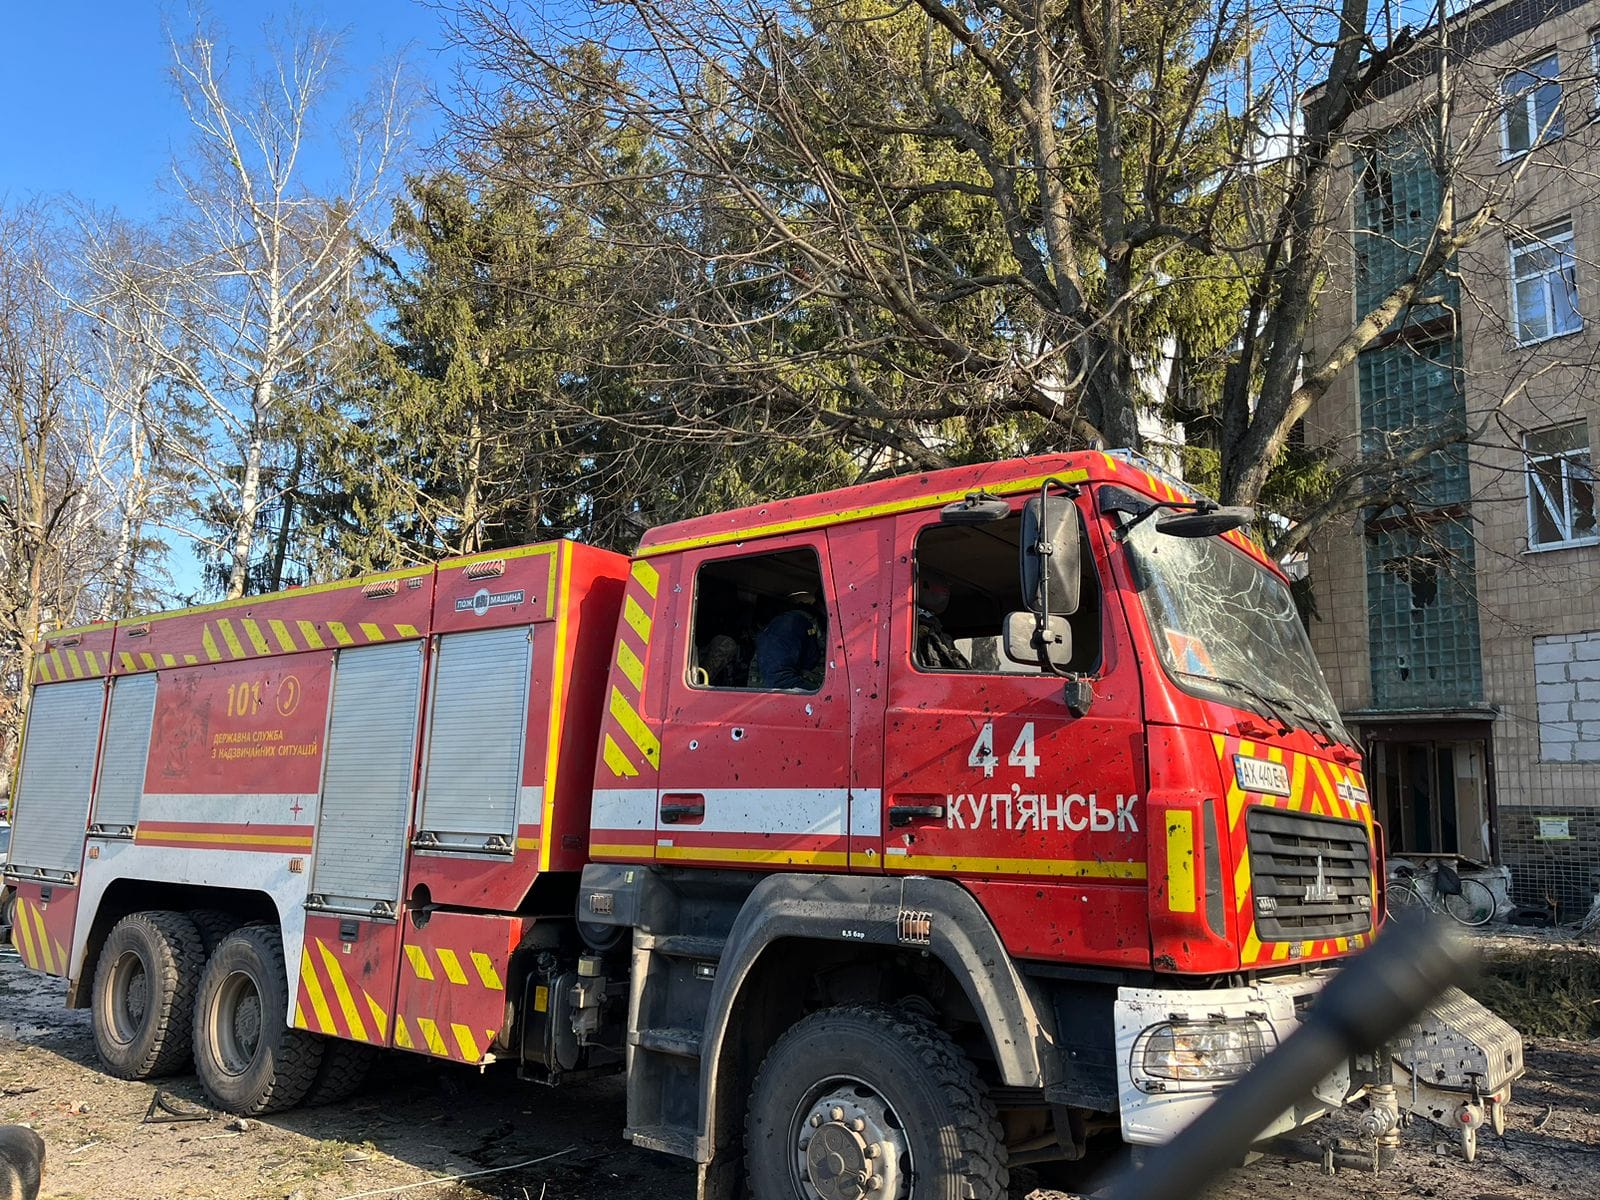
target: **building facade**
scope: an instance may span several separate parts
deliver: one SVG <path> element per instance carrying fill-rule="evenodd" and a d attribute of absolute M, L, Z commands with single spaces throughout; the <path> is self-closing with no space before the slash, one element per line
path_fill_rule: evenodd
<path fill-rule="evenodd" d="M 1512 898 L 1571 920 L 1586 914 L 1600 888 L 1600 542 L 1592 461 L 1600 420 L 1600 0 L 1485 0 L 1424 35 L 1420 48 L 1378 84 L 1360 112 L 1339 195 L 1344 213 L 1310 354 L 1334 345 L 1425 253 L 1446 202 L 1461 222 L 1492 201 L 1495 217 L 1306 418 L 1306 438 L 1338 460 L 1377 455 L 1406 460 L 1395 486 L 1370 506 L 1320 531 L 1311 546 L 1312 636 L 1341 708 L 1369 751 L 1369 786 L 1394 854 L 1452 855 L 1509 868 Z"/>

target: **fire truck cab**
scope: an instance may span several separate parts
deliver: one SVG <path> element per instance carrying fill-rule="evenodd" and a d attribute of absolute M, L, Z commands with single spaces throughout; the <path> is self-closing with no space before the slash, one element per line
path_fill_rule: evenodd
<path fill-rule="evenodd" d="M 936 472 L 705 517 L 650 531 L 632 559 L 564 542 L 488 554 L 341 584 L 51 635 L 38 658 L 8 879 L 18 885 L 17 945 L 30 966 L 68 976 L 110 1070 L 134 1079 L 195 1065 L 212 1099 L 235 1111 L 264 1111 L 343 1095 L 374 1046 L 482 1065 L 505 1060 L 544 1083 L 624 1069 L 631 1141 L 695 1160 L 705 1196 L 860 1198 L 1002 1194 L 1009 1165 L 1084 1158 L 1096 1136 L 1163 1141 L 1291 1031 L 1333 968 L 1376 933 L 1383 871 L 1359 756 L 1327 691 L 1282 573 L 1240 529 L 1244 514 L 1216 508 L 1130 455 L 1079 453 Z M 1521 1070 L 1520 1040 L 1477 1008 L 1449 1032 L 1486 1064 L 1456 1090 L 1493 1103 Z M 1279 1135 L 1373 1087 L 1392 1114 L 1394 1064 L 1370 1061 L 1337 1074 L 1265 1132 Z"/>

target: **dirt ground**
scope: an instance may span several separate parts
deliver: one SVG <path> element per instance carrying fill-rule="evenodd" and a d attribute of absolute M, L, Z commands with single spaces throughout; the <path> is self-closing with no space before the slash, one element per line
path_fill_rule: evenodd
<path fill-rule="evenodd" d="M 44 1195 L 55 1200 L 344 1200 L 389 1195 L 430 1200 L 580 1200 L 647 1195 L 653 1200 L 691 1200 L 694 1172 L 685 1162 L 630 1148 L 621 1138 L 625 1097 L 616 1078 L 552 1092 L 504 1073 L 478 1074 L 395 1054 L 358 1097 L 340 1106 L 291 1112 L 230 1130 L 228 1117 L 182 1125 L 144 1123 L 156 1085 L 116 1081 L 98 1072 L 86 1013 L 64 1009 L 62 984 L 27 973 L 9 947 L 0 952 L 0 1123 L 28 1123 L 46 1139 L 49 1154 Z M 1538 1039 L 1528 1045 L 1529 1078 L 1520 1085 L 1510 1110 L 1511 1127 L 1503 1141 L 1483 1131 L 1477 1166 L 1465 1166 L 1442 1134 L 1423 1124 L 1407 1129 L 1401 1163 L 1375 1179 L 1360 1172 L 1324 1177 L 1317 1164 L 1267 1158 L 1234 1172 L 1213 1194 L 1219 1200 L 1292 1197 L 1296 1200 L 1533 1198 L 1600 1196 L 1600 1042 Z M 1030 1172 L 1014 1171 L 1013 1200 L 1041 1200 L 1070 1194 L 1041 1190 Z M 181 1101 L 203 1101 L 192 1077 L 160 1081 L 160 1091 Z M 440 1178 L 527 1163 L 457 1183 Z"/>

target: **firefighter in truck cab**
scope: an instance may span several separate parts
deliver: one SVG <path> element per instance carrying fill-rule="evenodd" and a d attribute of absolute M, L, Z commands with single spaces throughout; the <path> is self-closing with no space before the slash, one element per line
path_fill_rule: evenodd
<path fill-rule="evenodd" d="M 999 1200 L 1016 1164 L 1071 1173 L 1101 1139 L 1164 1143 L 1294 1030 L 1334 971 L 1380 932 L 1381 835 L 1356 751 L 1318 668 L 1281 571 L 1244 532 L 1249 513 L 1217 507 L 1130 455 L 1085 452 L 951 469 L 713 514 L 648 531 L 632 557 L 565 541 L 496 550 L 319 586 L 49 633 L 36 650 L 6 882 L 16 890 L 13 942 L 27 967 L 65 978 L 108 1072 L 132 1080 L 192 1071 L 215 1104 L 236 1114 L 269 1112 L 348 1096 L 378 1051 L 415 1054 L 555 1085 L 613 1070 L 627 1077 L 626 1139 L 694 1163 L 702 1196 L 795 1200 Z M 1375 1153 L 1391 1151 L 1403 1106 L 1453 1113 L 1463 1134 L 1500 1121 L 1522 1057 L 1514 1030 L 1454 992 L 1388 1052 L 1350 1058 L 1259 1131 L 1274 1138 L 1354 1103 Z"/>

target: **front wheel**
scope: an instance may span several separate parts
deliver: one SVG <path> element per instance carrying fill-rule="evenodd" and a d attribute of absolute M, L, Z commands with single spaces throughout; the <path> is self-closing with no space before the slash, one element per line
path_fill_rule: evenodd
<path fill-rule="evenodd" d="M 1450 916 L 1463 925 L 1475 927 L 1487 924 L 1495 915 L 1496 903 L 1493 893 L 1487 886 L 1477 880 L 1461 879 L 1459 893 L 1444 896 L 1444 907 Z"/>
<path fill-rule="evenodd" d="M 194 1015 L 194 1057 L 197 1074 L 206 1093 L 219 1107 L 233 1114 L 250 1115 L 279 1111 L 301 1102 L 315 1083 L 325 1047 L 319 1038 L 287 1026 L 288 982 L 280 936 L 275 928 L 260 925 L 241 928 L 223 938 L 212 954 L 202 975 Z"/>
<path fill-rule="evenodd" d="M 947 1034 L 920 1015 L 875 1007 L 849 1006 L 824 1009 L 803 1019 L 783 1035 L 768 1054 L 754 1083 L 746 1125 L 746 1162 L 751 1194 L 764 1200 L 908 1200 L 916 1183 L 916 1200 L 999 1200 L 1007 1194 L 1008 1176 L 1002 1130 L 990 1098 L 974 1067 Z"/>

